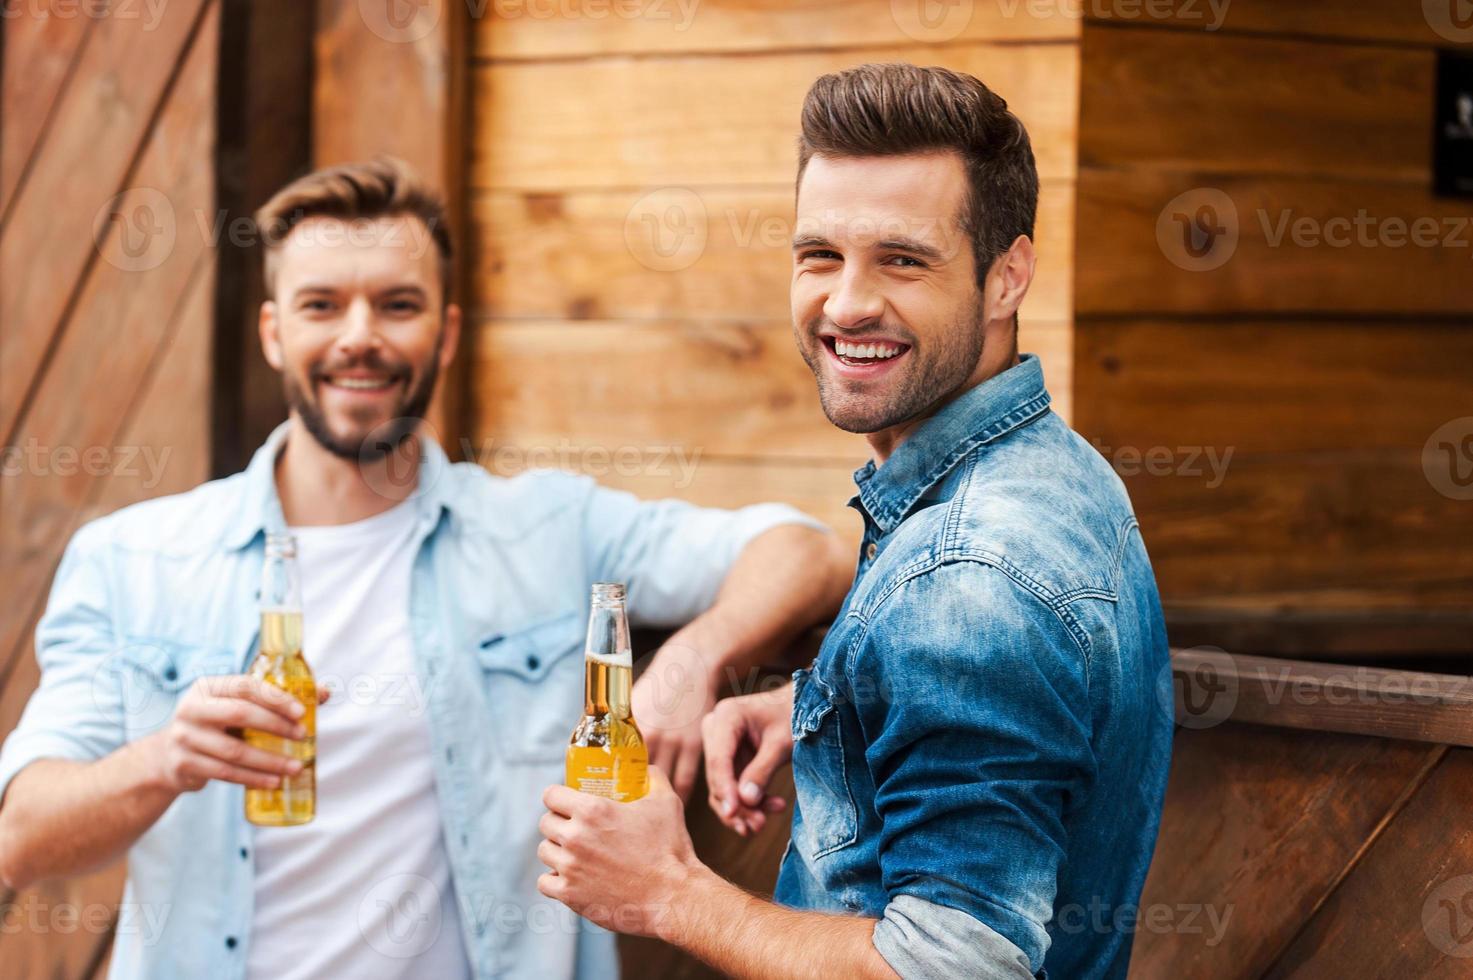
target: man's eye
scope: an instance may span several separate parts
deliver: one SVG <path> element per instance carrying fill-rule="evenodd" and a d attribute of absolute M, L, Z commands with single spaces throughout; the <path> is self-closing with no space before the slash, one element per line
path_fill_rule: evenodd
<path fill-rule="evenodd" d="M 422 307 L 419 303 L 408 300 L 395 300 L 385 304 L 385 309 L 392 313 L 403 315 L 416 315 L 422 311 Z"/>
<path fill-rule="evenodd" d="M 809 260 L 834 261 L 840 260 L 838 253 L 832 250 L 822 249 L 817 249 L 805 252 L 800 255 L 800 260 L 804 261 Z"/>
<path fill-rule="evenodd" d="M 924 268 L 925 264 L 911 256 L 903 255 L 890 256 L 886 261 L 886 264 L 897 265 L 901 267 Z"/>
<path fill-rule="evenodd" d="M 330 301 L 323 299 L 310 299 L 305 301 L 301 305 L 301 309 L 308 312 L 327 312 L 333 309 L 333 305 Z"/>

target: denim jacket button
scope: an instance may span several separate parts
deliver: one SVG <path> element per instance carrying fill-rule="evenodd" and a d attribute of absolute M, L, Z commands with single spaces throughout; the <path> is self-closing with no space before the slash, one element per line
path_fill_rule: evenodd
<path fill-rule="evenodd" d="M 876 542 L 869 542 L 865 550 L 866 558 L 871 561 L 875 559 L 878 550 Z"/>

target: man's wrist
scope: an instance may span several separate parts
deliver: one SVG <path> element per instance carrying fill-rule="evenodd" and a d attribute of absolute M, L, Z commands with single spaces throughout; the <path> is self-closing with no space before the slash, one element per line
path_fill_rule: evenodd
<path fill-rule="evenodd" d="M 696 858 L 682 866 L 681 877 L 670 893 L 664 910 L 655 923 L 654 937 L 673 946 L 688 950 L 700 944 L 702 934 L 720 921 L 719 910 L 721 901 L 729 901 L 732 893 L 745 895 Z"/>

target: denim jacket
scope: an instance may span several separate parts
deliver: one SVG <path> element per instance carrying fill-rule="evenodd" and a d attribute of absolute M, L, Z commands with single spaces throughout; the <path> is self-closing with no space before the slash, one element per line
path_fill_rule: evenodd
<path fill-rule="evenodd" d="M 962 395 L 920 426 L 878 470 L 872 463 L 857 472 L 855 506 L 866 521 L 857 579 L 813 666 L 796 673 L 792 722 L 797 807 L 775 897 L 786 905 L 876 917 L 875 945 L 902 977 L 1045 975 L 1076 980 L 1125 977 L 1132 937 L 1129 929 L 1154 846 L 1169 762 L 1172 721 L 1156 694 L 1169 654 L 1153 573 L 1124 487 L 1103 458 L 1051 412 L 1038 360 L 1025 354 L 1021 363 Z"/>
<path fill-rule="evenodd" d="M 770 503 L 727 512 L 676 501 L 644 502 L 584 478 L 546 470 L 502 480 L 471 464 L 451 465 L 435 444 L 427 442 L 413 503 L 418 512 L 418 546 L 408 598 L 418 684 L 425 694 L 438 802 L 465 943 L 475 977 L 600 979 L 619 975 L 612 934 L 595 928 L 535 890 L 542 790 L 563 779 L 564 750 L 582 706 L 582 650 L 591 582 L 625 581 L 631 622 L 656 628 L 681 625 L 710 605 L 727 571 L 749 539 L 780 523 L 815 523 L 790 508 Z M 260 629 L 256 598 L 267 530 L 284 529 L 272 471 L 287 430 L 284 424 L 258 452 L 245 472 L 178 495 L 134 505 L 83 527 L 68 545 L 36 636 L 41 683 L 0 754 L 0 795 L 20 768 L 41 757 L 94 760 L 166 725 L 183 693 L 202 676 L 243 672 L 254 657 Z M 228 980 L 244 976 L 247 944 L 270 936 L 252 936 L 254 827 L 243 818 L 243 787 L 213 780 L 198 792 L 182 794 L 132 848 L 109 975 L 116 980 Z M 353 860 L 351 841 L 343 841 L 342 860 Z"/>

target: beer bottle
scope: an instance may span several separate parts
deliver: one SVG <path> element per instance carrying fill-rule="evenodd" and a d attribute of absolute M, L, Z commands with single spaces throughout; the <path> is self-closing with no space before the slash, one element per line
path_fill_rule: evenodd
<path fill-rule="evenodd" d="M 625 603 L 625 589 L 622 584 L 600 583 L 593 585 L 590 618 L 585 649 L 585 679 L 584 714 L 573 732 L 566 756 L 566 782 L 571 788 L 623 802 L 639 799 L 648 793 L 648 757 L 646 745 L 631 713 L 632 657 Z"/>
<path fill-rule="evenodd" d="M 260 650 L 248 673 L 283 691 L 300 702 L 305 710 L 300 720 L 308 735 L 299 741 L 248 728 L 242 732 L 246 742 L 255 747 L 296 758 L 304 764 L 296 775 L 283 775 L 278 789 L 245 788 L 245 816 L 250 823 L 265 826 L 299 825 L 311 821 L 315 813 L 315 714 L 317 703 L 316 683 L 302 653 L 302 605 L 295 539 L 288 534 L 268 534 L 260 591 Z"/>

